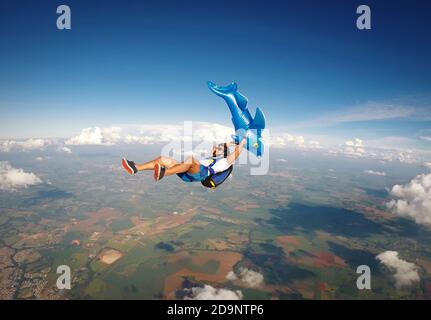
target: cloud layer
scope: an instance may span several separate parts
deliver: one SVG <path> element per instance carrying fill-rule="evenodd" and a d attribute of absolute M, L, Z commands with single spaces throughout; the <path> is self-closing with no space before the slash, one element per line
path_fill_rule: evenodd
<path fill-rule="evenodd" d="M 414 283 L 419 281 L 420 279 L 418 271 L 418 267 L 413 263 L 411 263 L 399 258 L 398 252 L 394 251 L 386 251 L 376 256 L 376 259 L 380 261 L 384 265 L 392 272 L 395 280 L 395 287 L 399 288 L 407 286 L 410 286 Z"/>
<path fill-rule="evenodd" d="M 39 184 L 43 181 L 39 178 L 34 174 L 25 172 L 21 169 L 13 168 L 9 163 L 5 162 L 0 162 L 0 190 L 14 191 L 20 188 L 25 188 L 31 185 Z"/>
<path fill-rule="evenodd" d="M 234 132 L 232 126 L 226 126 L 215 123 L 190 121 L 173 124 L 128 125 L 105 127 L 91 127 L 82 129 L 77 135 L 67 139 L 29 139 L 20 141 L 14 140 L 6 140 L 0 141 L 0 152 L 39 150 L 49 150 L 50 146 L 59 152 L 72 153 L 70 146 L 88 145 L 101 146 L 108 146 L 124 144 L 164 144 L 173 143 L 175 151 L 182 153 L 184 147 L 188 152 L 205 149 L 207 153 L 214 142 L 218 143 L 229 140 Z M 282 132 L 270 134 L 269 130 L 264 130 L 263 135 L 267 149 L 272 148 L 293 149 L 303 151 L 319 151 L 328 156 L 345 156 L 351 158 L 360 158 L 376 160 L 383 162 L 391 162 L 396 161 L 411 164 L 423 164 L 431 161 L 431 151 L 415 149 L 414 150 L 397 148 L 400 144 L 400 137 L 387 137 L 378 143 L 374 140 L 365 141 L 360 138 L 350 139 L 341 144 L 341 141 L 336 142 L 336 138 L 327 136 L 313 136 L 307 137 Z M 202 144 L 197 147 L 197 143 Z"/>
<path fill-rule="evenodd" d="M 423 174 L 417 176 L 406 185 L 394 185 L 390 193 L 394 198 L 386 205 L 396 214 L 403 217 L 408 217 L 414 219 L 419 224 L 424 224 L 431 225 L 431 174 Z"/>
<path fill-rule="evenodd" d="M 222 125 L 204 122 L 184 122 L 184 124 L 156 125 L 131 125 L 123 127 L 109 127 L 107 128 L 93 127 L 83 129 L 80 134 L 71 138 L 66 141 L 66 145 L 111 145 L 119 143 L 134 144 L 140 144 L 163 143 L 173 141 L 227 141 L 234 132 L 232 128 Z"/>

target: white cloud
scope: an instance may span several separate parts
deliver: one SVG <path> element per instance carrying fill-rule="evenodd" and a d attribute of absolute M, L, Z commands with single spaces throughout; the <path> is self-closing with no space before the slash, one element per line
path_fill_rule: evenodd
<path fill-rule="evenodd" d="M 431 137 L 429 136 L 420 136 L 420 139 L 431 142 Z"/>
<path fill-rule="evenodd" d="M 266 143 L 275 148 L 292 148 L 304 150 L 309 150 L 322 149 L 321 144 L 319 141 L 311 139 L 310 140 L 306 139 L 303 135 L 296 135 L 288 133 L 277 133 L 279 134 L 272 135 L 270 139 L 265 139 Z"/>
<path fill-rule="evenodd" d="M 234 291 L 232 290 L 220 288 L 215 288 L 209 285 L 204 285 L 204 287 L 195 287 L 191 289 L 191 299 L 198 300 L 239 300 L 243 298 L 243 295 L 241 291 L 237 290 Z"/>
<path fill-rule="evenodd" d="M 230 271 L 226 276 L 226 279 L 231 281 L 235 281 L 239 279 L 238 278 L 234 271 Z"/>
<path fill-rule="evenodd" d="M 238 271 L 238 275 L 233 271 L 231 271 L 227 274 L 226 279 L 233 281 L 237 280 L 249 287 L 256 287 L 262 284 L 264 280 L 264 278 L 262 274 L 253 270 L 241 267 Z"/>
<path fill-rule="evenodd" d="M 375 148 L 375 152 L 373 154 L 369 154 L 365 155 L 369 158 L 374 159 L 385 162 L 393 162 L 397 161 L 401 163 L 410 164 L 419 164 L 424 162 L 431 157 L 431 153 L 425 150 L 397 149 L 379 148 Z"/>
<path fill-rule="evenodd" d="M 287 163 L 289 161 L 285 160 L 287 159 L 281 158 L 276 160 L 279 162 Z"/>
<path fill-rule="evenodd" d="M 213 141 L 218 141 L 223 142 L 231 139 L 231 135 L 234 134 L 234 128 L 214 123 L 198 123 L 193 125 L 193 135 L 197 140 L 208 141 L 212 142 Z"/>
<path fill-rule="evenodd" d="M 324 155 L 337 156 L 343 155 L 352 158 L 361 158 L 375 160 L 379 161 L 380 163 L 397 162 L 408 164 L 422 164 L 427 161 L 430 161 L 431 157 L 431 150 L 417 149 L 401 148 L 401 142 L 396 142 L 390 144 L 384 145 L 374 142 L 377 140 L 370 140 L 364 141 L 358 138 L 354 140 L 349 140 L 338 146 L 327 145 L 326 148 L 322 150 Z M 400 139 L 394 139 L 394 141 L 402 140 Z M 372 145 L 369 144 L 373 141 Z"/>
<path fill-rule="evenodd" d="M 181 124 L 171 124 L 139 125 L 130 125 L 122 127 L 111 127 L 107 128 L 93 127 L 83 129 L 80 134 L 67 140 L 65 145 L 111 145 L 119 143 L 138 144 L 164 143 L 174 141 L 205 141 L 210 142 L 217 141 L 221 142 L 230 140 L 231 136 L 234 132 L 233 128 L 214 123 L 200 122 L 185 122 Z"/>
<path fill-rule="evenodd" d="M 42 157 L 36 157 L 36 160 L 38 161 L 42 161 L 45 159 Z"/>
<path fill-rule="evenodd" d="M 214 123 L 200 122 L 184 122 L 183 124 L 158 126 L 142 126 L 140 129 L 141 133 L 157 137 L 159 141 L 163 142 L 176 141 L 187 141 L 222 142 L 231 140 L 231 136 L 234 132 L 233 128 Z"/>
<path fill-rule="evenodd" d="M 304 145 L 305 141 L 304 137 L 302 136 L 295 136 L 288 134 L 285 137 L 287 143 L 292 143 L 296 146 L 301 147 Z"/>
<path fill-rule="evenodd" d="M 79 135 L 73 137 L 66 141 L 66 145 L 112 145 L 118 142 L 121 137 L 120 133 L 122 128 L 116 127 L 103 128 L 97 127 L 84 128 Z"/>
<path fill-rule="evenodd" d="M 364 173 L 371 174 L 369 175 L 382 176 L 386 176 L 386 173 L 384 172 L 369 170 L 364 170 Z"/>
<path fill-rule="evenodd" d="M 396 159 L 400 162 L 403 163 L 415 163 L 416 161 L 414 158 L 413 152 L 410 150 L 408 150 L 404 152 L 402 151 L 398 152 Z"/>
<path fill-rule="evenodd" d="M 19 188 L 25 188 L 31 185 L 33 185 L 43 182 L 34 174 L 25 172 L 21 169 L 14 168 L 7 162 L 0 162 L 0 190 L 13 191 Z"/>
<path fill-rule="evenodd" d="M 6 140 L 0 141 L 0 152 L 20 151 L 39 150 L 37 149 L 42 150 L 43 148 L 51 143 L 51 141 L 46 139 L 34 139 L 33 138 L 29 139 L 20 141 L 16 140 Z"/>
<path fill-rule="evenodd" d="M 318 149 L 321 148 L 320 142 L 315 140 L 310 140 L 308 143 L 310 148 L 314 149 Z"/>
<path fill-rule="evenodd" d="M 395 199 L 393 199 L 386 205 L 396 214 L 403 217 L 408 217 L 414 219 L 419 224 L 431 224 L 431 174 L 423 174 L 417 176 L 406 185 L 394 185 L 390 193 Z"/>
<path fill-rule="evenodd" d="M 72 154 L 72 150 L 69 147 L 61 146 L 56 150 L 59 152 L 67 153 L 68 154 Z"/>
<path fill-rule="evenodd" d="M 420 279 L 418 271 L 418 267 L 413 263 L 411 263 L 399 258 L 398 252 L 394 251 L 386 251 L 376 256 L 376 259 L 386 266 L 390 271 L 394 273 L 395 283 L 396 287 L 399 288 L 412 285 L 414 283 L 419 281 Z"/>
<path fill-rule="evenodd" d="M 424 165 L 426 168 L 431 169 L 431 162 L 425 162 Z"/>
<path fill-rule="evenodd" d="M 124 141 L 127 144 L 151 144 L 155 142 L 155 137 L 147 136 L 137 136 L 128 134 L 128 135 L 125 136 Z"/>
<path fill-rule="evenodd" d="M 350 140 L 345 142 L 343 148 L 344 146 L 344 154 L 350 156 L 356 157 L 360 157 L 364 155 L 365 153 L 364 145 L 362 140 L 358 138 L 354 139 L 356 140 Z"/>

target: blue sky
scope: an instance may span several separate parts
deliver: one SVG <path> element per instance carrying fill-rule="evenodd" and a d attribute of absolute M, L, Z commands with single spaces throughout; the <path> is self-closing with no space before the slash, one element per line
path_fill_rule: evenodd
<path fill-rule="evenodd" d="M 207 79 L 222 85 L 235 80 L 249 100 L 251 107 L 261 106 L 266 114 L 270 130 L 371 139 L 401 136 L 415 140 L 417 145 L 428 149 L 431 143 L 418 137 L 431 135 L 431 45 L 429 39 L 431 32 L 431 4 L 427 1 L 326 1 L 324 5 L 315 1 L 36 1 L 17 1 L 7 0 L 0 3 L 0 38 L 2 43 L 0 53 L 0 138 L 49 137 L 68 137 L 86 127 L 149 123 L 176 123 L 184 120 L 207 121 L 229 124 L 227 109 L 205 86 Z M 372 31 L 356 30 L 356 7 L 363 2 L 371 6 L 372 14 Z M 56 7 L 61 4 L 69 4 L 72 11 L 72 30 L 60 31 L 56 29 Z"/>

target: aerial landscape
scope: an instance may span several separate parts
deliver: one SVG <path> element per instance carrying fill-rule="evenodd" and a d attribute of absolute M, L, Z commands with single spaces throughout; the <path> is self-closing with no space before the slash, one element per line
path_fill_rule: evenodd
<path fill-rule="evenodd" d="M 1 154 L 2 165 L 1 218 L 1 258 L 0 291 L 2 299 L 180 299 L 196 296 L 206 286 L 224 289 L 235 298 L 256 299 L 396 299 L 403 298 L 426 299 L 431 297 L 431 230 L 427 226 L 393 214 L 386 204 L 393 198 L 390 193 L 392 185 L 408 183 L 409 177 L 428 173 L 429 169 L 419 165 L 363 159 L 342 154 L 335 156 L 320 150 L 272 149 L 270 172 L 263 176 L 249 176 L 247 166 L 239 166 L 230 179 L 218 190 L 208 190 L 199 185 L 190 188 L 185 182 L 178 185 L 163 181 L 156 185 L 149 174 L 129 178 L 117 161 L 123 152 L 156 153 L 157 145 L 135 145 L 126 147 L 73 147 L 73 153 L 60 152 L 47 145 L 45 151 L 10 152 Z M 384 251 L 396 251 L 404 260 L 414 263 L 419 278 L 397 289 L 397 277 L 375 258 Z M 36 183 L 25 188 L 17 184 L 6 189 L 5 163 L 10 163 L 38 176 Z M 360 265 L 369 265 L 372 275 L 372 290 L 356 290 L 356 268 Z M 56 268 L 60 265 L 69 265 L 72 273 L 72 290 L 58 290 L 56 286 Z M 387 173 L 383 177 L 365 173 L 370 168 Z M 259 184 L 259 189 L 250 187 Z"/>

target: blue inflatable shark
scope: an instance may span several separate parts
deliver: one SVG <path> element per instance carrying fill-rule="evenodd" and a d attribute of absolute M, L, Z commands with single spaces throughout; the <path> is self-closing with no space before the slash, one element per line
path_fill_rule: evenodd
<path fill-rule="evenodd" d="M 260 108 L 256 108 L 256 112 L 254 118 L 251 115 L 247 107 L 248 100 L 245 96 L 238 92 L 238 86 L 234 82 L 226 86 L 218 86 L 213 83 L 208 81 L 207 84 L 210 90 L 220 97 L 224 99 L 228 106 L 232 115 L 232 120 L 235 130 L 235 135 L 232 136 L 236 143 L 239 143 L 243 137 L 247 137 L 246 149 L 253 153 L 258 157 L 261 157 L 264 151 L 264 145 L 261 134 L 263 129 L 265 128 L 265 116 Z"/>

